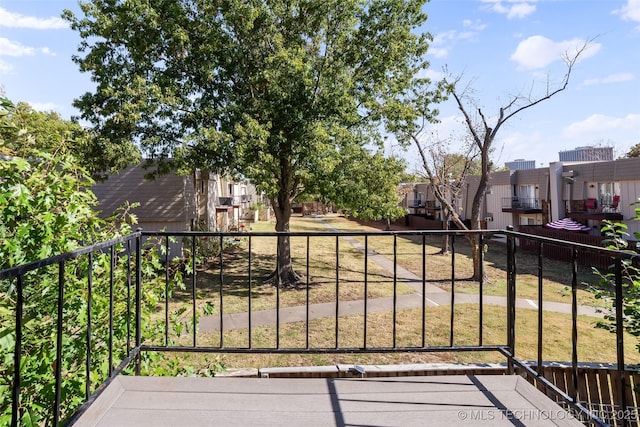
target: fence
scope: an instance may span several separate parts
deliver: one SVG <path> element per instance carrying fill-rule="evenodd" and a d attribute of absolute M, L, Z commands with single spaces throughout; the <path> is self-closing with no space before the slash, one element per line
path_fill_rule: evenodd
<path fill-rule="evenodd" d="M 460 249 L 470 236 L 482 247 L 485 234 L 495 231 L 425 231 L 285 233 L 140 232 L 44 260 L 0 272 L 3 288 L 15 301 L 15 342 L 6 372 L 10 372 L 11 423 L 18 426 L 24 419 L 28 402 L 49 409 L 50 424 L 73 423 L 116 376 L 122 373 L 138 374 L 149 366 L 152 354 L 185 352 L 239 354 L 382 354 L 393 353 L 492 352 L 504 358 L 507 372 L 522 374 L 586 420 L 598 425 L 608 424 L 592 406 L 607 404 L 601 386 L 595 402 L 593 390 L 583 394 L 583 372 L 577 355 L 578 331 L 577 272 L 578 254 L 585 252 L 607 257 L 616 266 L 615 307 L 623 307 L 622 261 L 634 255 L 510 231 L 502 231 L 507 237 L 505 280 L 508 288 L 505 303 L 506 329 L 497 338 L 487 339 L 484 280 L 476 281 L 474 311 L 464 320 L 456 310 Z M 564 247 L 572 253 L 570 275 L 572 360 L 559 383 L 559 374 L 544 367 L 543 352 L 543 248 L 549 245 Z M 537 247 L 539 292 L 537 361 L 530 363 L 516 356 L 516 294 L 518 279 L 516 240 Z M 55 350 L 52 378 L 42 386 L 52 394 L 49 403 L 27 394 L 37 389 L 27 369 L 39 359 L 30 318 L 36 310 L 43 277 L 55 285 L 54 309 L 46 315 Z M 303 307 L 296 324 L 286 324 L 292 310 L 283 286 L 273 287 L 270 330 L 274 336 L 264 340 L 264 303 L 256 293 L 257 279 L 270 271 L 285 271 L 288 254 L 303 277 L 297 285 L 295 302 Z M 629 374 L 625 364 L 622 309 L 615 313 L 617 356 L 616 364 L 605 382 L 614 409 L 636 408 L 631 388 L 636 382 L 636 373 Z M 413 311 L 402 310 L 403 286 L 410 286 L 422 296 L 435 278 L 447 283 L 448 314 L 434 316 L 424 297 Z M 333 294 L 328 324 L 315 324 L 312 317 L 313 287 L 309 277 L 322 274 L 323 286 Z M 427 252 L 427 238 L 451 237 L 450 265 L 445 272 L 429 267 L 435 260 Z M 181 265 L 161 264 L 146 257 L 168 248 L 171 237 L 182 239 L 187 257 Z M 374 296 L 384 285 L 388 303 L 383 311 L 389 314 L 389 327 L 373 327 L 368 323 L 373 311 Z M 472 342 L 458 343 L 461 321 L 478 324 Z M 353 306 L 352 289 L 359 289 L 362 305 L 356 309 L 357 322 L 344 317 L 345 306 Z M 402 324 L 420 324 L 418 334 L 407 337 L 400 333 Z M 390 262 L 390 274 L 385 275 L 374 265 L 381 256 Z M 419 266 L 413 277 L 407 278 L 399 260 Z M 246 324 L 238 335 L 230 326 L 230 321 L 241 318 Z M 187 285 L 179 302 L 173 299 L 179 281 Z M 204 334 L 203 308 L 212 327 Z M 227 308 L 230 301 L 243 301 L 243 308 Z M 484 259 L 479 260 L 479 277 L 484 277 Z M 208 261 L 209 273 L 196 268 Z M 346 256 L 358 261 L 344 266 Z M 614 422 L 624 425 L 630 420 L 623 418 Z M 69 395 L 82 389 L 81 397 Z"/>
<path fill-rule="evenodd" d="M 546 237 L 553 239 L 560 240 L 601 247 L 605 237 L 567 231 L 556 230 L 552 230 L 541 227 L 519 225 L 519 231 L 528 234 Z M 584 251 L 577 254 L 577 260 L 580 265 L 593 266 L 602 269 L 608 268 L 611 263 L 611 259 L 606 255 L 594 252 Z M 572 260 L 572 252 L 571 248 L 552 244 L 548 244 L 543 246 L 543 256 L 546 258 L 569 262 Z M 535 241 L 525 239 L 519 243 L 522 250 L 533 252 L 537 251 L 537 246 Z"/>

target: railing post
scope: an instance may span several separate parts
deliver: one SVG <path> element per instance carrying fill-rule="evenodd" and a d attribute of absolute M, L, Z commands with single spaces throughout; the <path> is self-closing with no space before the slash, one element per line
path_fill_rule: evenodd
<path fill-rule="evenodd" d="M 367 349 L 367 345 L 368 309 L 368 260 L 369 252 L 368 239 L 368 235 L 365 235 L 364 258 L 364 307 L 363 340 L 363 348 Z"/>
<path fill-rule="evenodd" d="M 544 302 L 543 297 L 543 246 L 542 242 L 538 242 L 537 248 L 538 250 L 537 254 L 538 262 L 538 333 L 537 365 L 537 371 L 539 375 L 544 375 L 543 365 L 543 315 L 544 314 L 543 307 Z"/>
<path fill-rule="evenodd" d="M 335 236 L 335 261 L 336 269 L 335 278 L 336 276 L 335 287 L 336 298 L 335 307 L 335 348 L 338 349 L 339 347 L 339 304 L 340 300 L 339 293 L 339 270 L 340 266 L 339 261 L 339 236 L 337 233 Z"/>
<path fill-rule="evenodd" d="M 55 379 L 56 383 L 54 401 L 54 415 L 53 426 L 59 426 L 61 398 L 62 372 L 62 355 L 63 335 L 64 297 L 65 265 L 64 261 L 58 262 L 58 284 L 56 332 L 56 348 Z"/>
<path fill-rule="evenodd" d="M 18 426 L 20 417 L 20 398 L 21 378 L 20 374 L 21 370 L 22 344 L 23 306 L 23 276 L 19 275 L 17 278 L 16 291 L 16 319 L 15 323 L 16 327 L 16 339 L 14 349 L 14 377 L 12 393 L 12 419 L 11 423 L 12 427 Z"/>
<path fill-rule="evenodd" d="M 197 344 L 196 340 L 197 332 L 197 328 L 196 287 L 196 253 L 197 247 L 196 243 L 197 237 L 194 235 L 191 242 L 192 258 L 192 274 L 191 278 L 192 296 L 192 344 L 195 349 Z M 222 242 L 221 240 L 220 252 L 222 257 Z M 223 325 L 221 325 L 221 338 L 222 336 Z M 221 308 L 222 306 L 222 294 L 220 300 Z M 220 267 L 222 270 L 222 263 Z M 221 290 L 222 288 L 222 282 L 221 284 Z"/>
<path fill-rule="evenodd" d="M 515 354 L 515 303 L 516 271 L 516 260 L 515 256 L 516 250 L 516 238 L 510 233 L 514 230 L 512 226 L 508 226 L 507 229 L 507 310 L 507 345 L 511 356 L 508 361 L 508 373 L 513 375 L 514 371 L 512 359 Z"/>
<path fill-rule="evenodd" d="M 114 326 L 113 322 L 114 314 L 114 288 L 115 278 L 114 274 L 115 264 L 115 249 L 113 245 L 110 248 L 110 260 L 109 283 L 109 317 L 108 356 L 109 360 L 108 375 L 110 377 L 112 376 L 113 368 L 113 344 Z"/>
<path fill-rule="evenodd" d="M 479 341 L 478 345 L 483 346 L 483 318 L 484 302 L 483 298 L 485 277 L 484 266 L 484 261 L 483 257 L 484 251 L 484 246 L 483 233 L 479 231 L 478 235 L 479 247 L 479 272 L 480 274 L 479 281 Z"/>
<path fill-rule="evenodd" d="M 397 292 L 397 266 L 398 262 L 397 257 L 397 234 L 393 234 L 393 312 L 392 316 L 393 318 L 392 322 L 393 326 L 392 333 L 392 344 L 393 348 L 397 348 L 397 301 L 398 297 Z"/>
<path fill-rule="evenodd" d="M 571 302 L 572 320 L 572 384 L 571 397 L 576 403 L 578 400 L 578 356 L 577 352 L 578 344 L 577 305 L 578 307 L 577 298 L 577 272 L 578 268 L 577 263 L 577 249 L 572 249 L 572 298 Z"/>
<path fill-rule="evenodd" d="M 449 342 L 449 346 L 453 347 L 454 343 L 454 333 L 455 311 L 455 262 L 456 255 L 455 244 L 455 234 L 452 234 L 450 242 L 451 252 L 451 278 L 450 276 L 451 284 L 450 307 L 450 319 Z"/>
<path fill-rule="evenodd" d="M 619 383 L 620 408 L 613 408 L 615 413 L 626 414 L 627 405 L 626 390 L 624 352 L 624 332 L 623 313 L 624 315 L 623 300 L 622 269 L 622 261 L 619 259 L 615 259 L 615 306 L 616 310 L 615 314 L 616 326 L 617 365 L 617 372 Z M 621 420 L 623 426 L 629 425 L 630 418 L 623 416 Z"/>
<path fill-rule="evenodd" d="M 136 245 L 136 286 L 135 290 L 136 308 L 135 314 L 136 318 L 135 344 L 137 351 L 135 367 L 135 374 L 140 375 L 141 356 L 140 352 L 141 340 L 141 284 L 142 280 L 141 257 L 142 244 L 141 239 L 141 234 L 142 228 L 137 228 Z"/>
<path fill-rule="evenodd" d="M 224 274 L 224 254 L 223 250 L 224 244 L 224 237 L 221 231 L 219 237 L 219 262 L 220 266 L 219 273 L 219 319 L 220 329 L 219 346 L 221 349 L 224 345 L 224 307 L 223 296 Z M 195 286 L 196 286 L 195 280 L 196 252 L 195 254 L 196 247 L 193 246 L 192 254 L 193 276 L 194 279 L 193 284 L 193 304 L 194 316 L 195 316 L 196 304 Z M 195 331 L 193 345 L 196 346 L 195 335 Z M 195 330 L 195 317 L 194 318 L 194 332 Z M 195 235 L 194 240 L 195 242 Z"/>
<path fill-rule="evenodd" d="M 86 341 L 86 349 L 85 372 L 86 377 L 85 382 L 85 399 L 88 400 L 91 393 L 91 363 L 92 331 L 92 314 L 93 286 L 93 252 L 88 254 L 87 288 L 87 303 L 86 314 L 87 318 Z"/>

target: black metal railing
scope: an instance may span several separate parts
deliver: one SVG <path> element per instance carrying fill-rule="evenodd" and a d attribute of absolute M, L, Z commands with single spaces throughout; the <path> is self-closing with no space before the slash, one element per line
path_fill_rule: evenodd
<path fill-rule="evenodd" d="M 495 352 L 505 357 L 509 372 L 527 376 L 578 413 L 599 425 L 606 425 L 605 421 L 595 416 L 578 396 L 578 288 L 577 255 L 581 250 L 609 255 L 615 268 L 615 307 L 622 307 L 623 288 L 622 263 L 635 255 L 505 230 L 483 231 L 298 232 L 284 233 L 156 232 L 141 231 L 65 254 L 0 272 L 3 289 L 15 289 L 15 343 L 11 385 L 12 425 L 19 425 L 22 416 L 24 344 L 28 339 L 24 320 L 25 292 L 38 280 L 40 272 L 53 267 L 57 269 L 57 301 L 54 330 L 56 354 L 51 384 L 56 393 L 51 405 L 51 424 L 73 423 L 91 404 L 116 376 L 124 372 L 139 374 L 145 354 L 164 352 L 322 354 L 347 353 L 450 352 Z M 543 376 L 544 322 L 543 278 L 545 273 L 542 252 L 544 245 L 565 246 L 573 251 L 569 287 L 571 295 L 572 387 L 568 393 Z M 469 237 L 485 249 L 489 238 L 497 233 L 507 237 L 506 260 L 502 260 L 507 288 L 505 306 L 507 323 L 504 338 L 488 342 L 485 332 L 486 312 L 484 280 L 470 281 L 468 277 L 460 277 L 458 261 Z M 516 342 L 516 293 L 518 280 L 517 243 L 522 239 L 537 243 L 538 311 L 538 355 L 536 361 L 526 362 L 518 358 Z M 293 267 L 303 275 L 295 290 L 303 297 L 295 299 L 295 310 L 283 295 L 287 288 L 275 285 L 272 306 L 265 306 L 254 291 L 261 277 L 286 268 L 280 262 L 281 242 L 290 241 Z M 67 408 L 61 408 L 63 389 L 72 370 L 64 355 L 71 339 L 78 339 L 82 334 L 85 345 L 83 360 L 73 362 L 83 373 L 85 403 L 72 415 Z M 457 290 L 460 282 L 475 283 L 477 333 L 472 342 L 458 343 L 456 304 L 460 296 Z M 335 296 L 329 316 L 334 331 L 329 338 L 318 339 L 311 310 L 315 307 L 312 295 L 319 271 L 323 271 L 322 286 L 331 287 Z M 442 283 L 443 300 L 449 302 L 446 339 L 438 341 L 430 324 L 433 302 L 427 297 L 429 285 Z M 391 313 L 391 327 L 386 340 L 368 324 L 375 298 L 368 295 L 386 285 L 387 311 Z M 347 332 L 342 328 L 344 307 L 354 301 L 340 289 L 351 281 L 362 285 L 361 307 L 354 314 L 361 316 L 361 328 L 356 334 L 351 323 Z M 629 406 L 626 400 L 625 365 L 622 310 L 616 310 L 617 375 L 622 408 Z M 450 238 L 450 265 L 446 270 L 430 268 L 434 256 L 427 253 L 428 239 L 439 241 L 446 235 Z M 168 251 L 170 239 L 182 241 L 184 258 L 162 264 L 147 260 L 148 253 Z M 77 298 L 76 291 L 68 289 L 69 273 L 84 282 L 84 315 L 69 313 L 69 299 Z M 407 292 L 421 294 L 412 319 L 407 320 L 408 312 L 400 309 L 400 301 Z M 399 324 L 418 320 L 421 325 L 417 339 L 399 336 Z M 156 291 L 155 316 L 143 318 L 143 308 L 152 285 Z M 291 341 L 283 331 L 292 318 L 301 329 L 303 340 Z M 93 354 L 98 347 L 108 355 L 108 368 L 100 370 Z M 261 341 L 255 332 L 266 324 L 274 332 L 273 340 Z M 97 282 L 102 283 L 101 292 L 106 292 L 108 303 L 95 304 Z M 231 321 L 242 317 L 242 329 L 247 335 L 236 336 Z M 215 310 L 201 313 L 202 298 L 214 302 Z M 481 252 L 478 277 L 485 277 L 484 267 L 488 253 Z M 162 333 L 159 339 L 148 333 L 151 321 Z M 420 267 L 410 274 L 399 264 L 409 262 Z M 244 308 L 226 306 L 243 298 L 247 300 Z M 86 320 L 70 326 L 73 316 L 82 317 Z M 181 276 L 188 287 L 178 291 Z M 99 343 L 98 329 L 108 336 Z M 83 262 L 83 267 L 68 267 L 79 260 Z M 386 274 L 381 266 L 386 258 Z M 205 320 L 211 327 L 204 331 Z M 107 325 L 99 329 L 98 321 Z"/>
<path fill-rule="evenodd" d="M 528 210 L 533 209 L 541 209 L 541 204 L 540 199 L 534 198 L 511 197 L 509 198 L 501 198 L 501 208 L 518 209 Z"/>

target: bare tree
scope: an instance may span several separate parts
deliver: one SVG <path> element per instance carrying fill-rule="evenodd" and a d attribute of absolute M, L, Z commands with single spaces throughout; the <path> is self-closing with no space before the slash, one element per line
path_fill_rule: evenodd
<path fill-rule="evenodd" d="M 545 101 L 565 90 L 568 86 L 572 70 L 579 58 L 591 44 L 587 41 L 572 53 L 566 52 L 563 56 L 563 60 L 566 66 L 566 72 L 560 83 L 554 86 L 548 80 L 545 93 L 540 96 L 518 94 L 510 98 L 506 105 L 500 108 L 492 124 L 482 110 L 473 103 L 468 97 L 469 85 L 462 90 L 458 89 L 462 77 L 457 77 L 452 80 L 446 79 L 441 83 L 455 100 L 459 110 L 462 114 L 475 151 L 474 155 L 478 155 L 480 162 L 479 183 L 471 205 L 470 227 L 467 227 L 451 205 L 442 191 L 434 192 L 442 206 L 452 212 L 451 219 L 458 228 L 466 230 L 477 230 L 481 228 L 481 208 L 488 186 L 492 162 L 490 156 L 498 132 L 507 121 L 520 113 Z M 426 120 L 422 126 L 413 129 L 417 131 L 408 136 L 416 145 L 422 157 L 424 170 L 430 178 L 433 171 L 426 159 L 425 151 L 422 145 L 421 134 L 425 127 Z M 473 280 L 481 280 L 480 255 L 482 250 L 476 237 L 471 234 L 469 238 L 472 248 L 474 271 Z M 477 114 L 472 116 L 473 108 Z"/>
<path fill-rule="evenodd" d="M 448 231 L 450 221 L 453 221 L 456 225 L 460 222 L 459 211 L 456 201 L 460 198 L 466 178 L 477 164 L 477 151 L 471 143 L 467 145 L 462 153 L 453 153 L 449 151 L 451 136 L 449 139 L 430 142 L 426 151 L 418 141 L 417 145 L 421 158 L 424 172 L 437 199 L 441 205 L 443 229 Z M 442 241 L 441 254 L 449 254 L 449 237 L 445 235 Z"/>

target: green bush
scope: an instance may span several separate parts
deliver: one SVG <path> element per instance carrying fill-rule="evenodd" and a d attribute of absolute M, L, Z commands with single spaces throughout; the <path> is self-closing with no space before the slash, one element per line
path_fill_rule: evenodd
<path fill-rule="evenodd" d="M 97 201 L 90 189 L 93 182 L 88 171 L 79 163 L 62 135 L 54 152 L 37 149 L 41 135 L 20 129 L 20 113 L 8 100 L 2 100 L 0 111 L 0 134 L 4 154 L 0 161 L 0 270 L 74 250 L 94 243 L 129 234 L 136 220 L 126 207 L 109 221 L 100 219 L 95 210 Z M 87 379 L 86 365 L 88 339 L 90 351 L 89 393 L 93 392 L 108 376 L 111 368 L 118 365 L 128 354 L 127 342 L 135 344 L 134 288 L 127 280 L 127 271 L 133 271 L 135 257 L 127 257 L 128 248 L 120 243 L 112 252 L 96 252 L 90 257 L 84 255 L 64 264 L 64 284 L 62 350 L 61 419 L 67 418 L 84 402 Z M 21 376 L 20 425 L 52 425 L 55 387 L 58 292 L 58 265 L 53 265 L 24 276 Z M 11 422 L 12 387 L 15 373 L 14 359 L 17 280 L 3 280 L 0 287 L 0 426 Z M 142 265 L 143 279 L 141 321 L 142 340 L 146 343 L 160 343 L 164 336 L 164 319 L 154 320 L 153 314 L 165 297 L 164 267 L 160 261 L 157 242 L 148 239 Z M 175 361 L 156 354 L 144 353 L 142 359 L 142 370 L 148 374 L 173 374 L 189 370 Z M 184 286 L 178 269 L 174 269 L 169 285 L 169 291 Z M 114 366 L 109 366 L 109 344 L 111 335 Z M 46 149 L 57 135 L 47 135 Z M 113 301 L 109 289 L 113 270 Z M 172 326 L 174 332 L 182 326 L 177 320 Z M 113 325 L 108 323 L 113 313 Z M 89 337 L 89 311 L 91 320 Z"/>
<path fill-rule="evenodd" d="M 640 337 L 640 271 L 637 260 L 627 259 L 621 261 L 622 271 L 622 281 L 623 293 L 622 308 L 624 326 L 625 330 L 635 337 Z M 604 320 L 597 323 L 597 327 L 606 329 L 612 332 L 616 332 L 615 305 L 615 272 L 613 264 L 606 270 L 592 269 L 599 278 L 598 286 L 593 289 L 595 296 L 606 303 L 608 309 L 604 314 Z M 602 233 L 607 237 L 605 241 L 607 248 L 626 252 L 636 255 L 640 238 L 640 232 L 633 233 L 634 241 L 630 240 L 630 235 L 627 231 L 628 225 L 605 220 L 601 229 Z M 640 208 L 635 207 L 635 220 L 640 220 Z M 640 351 L 640 342 L 636 346 Z M 637 201 L 634 206 L 640 206 Z"/>

